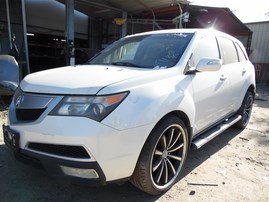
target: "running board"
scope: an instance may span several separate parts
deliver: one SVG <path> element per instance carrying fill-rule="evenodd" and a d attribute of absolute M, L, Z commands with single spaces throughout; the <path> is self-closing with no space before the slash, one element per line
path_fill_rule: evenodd
<path fill-rule="evenodd" d="M 227 119 L 223 122 L 215 127 L 211 129 L 207 132 L 203 134 L 196 139 L 192 142 L 192 148 L 194 149 L 198 149 L 202 147 L 203 145 L 207 143 L 214 138 L 227 129 L 240 120 L 243 117 L 240 115 L 236 115 L 232 117 L 228 119 Z"/>

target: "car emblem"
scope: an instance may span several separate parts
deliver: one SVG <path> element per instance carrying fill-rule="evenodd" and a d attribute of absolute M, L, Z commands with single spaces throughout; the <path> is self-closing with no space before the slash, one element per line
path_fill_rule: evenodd
<path fill-rule="evenodd" d="M 24 96 L 18 96 L 18 97 L 15 104 L 16 104 L 16 107 L 20 107 L 20 106 L 22 103 L 24 99 Z"/>

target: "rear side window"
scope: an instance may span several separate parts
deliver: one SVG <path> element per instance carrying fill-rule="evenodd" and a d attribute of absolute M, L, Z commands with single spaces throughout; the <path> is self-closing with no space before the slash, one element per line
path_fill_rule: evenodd
<path fill-rule="evenodd" d="M 238 57 L 238 58 L 240 62 L 248 60 L 247 59 L 247 58 L 244 53 L 242 49 L 239 45 L 240 44 L 235 43 L 236 49 L 237 49 Z"/>
<path fill-rule="evenodd" d="M 215 36 L 211 35 L 207 35 L 200 39 L 192 55 L 192 57 L 190 61 L 190 65 L 194 67 L 199 63 L 200 59 L 207 57 L 214 58 L 220 58 L 219 50 L 217 42 Z"/>
<path fill-rule="evenodd" d="M 223 64 L 229 64 L 236 63 L 238 62 L 238 58 L 236 49 L 234 44 L 232 40 L 223 37 L 219 37 L 218 39 L 221 47 L 222 54 Z"/>

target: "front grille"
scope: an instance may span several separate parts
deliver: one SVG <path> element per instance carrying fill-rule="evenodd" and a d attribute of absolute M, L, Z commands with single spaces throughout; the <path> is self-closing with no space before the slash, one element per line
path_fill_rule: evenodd
<path fill-rule="evenodd" d="M 64 157 L 75 158 L 86 159 L 90 159 L 90 157 L 84 147 L 80 146 L 76 146 L 58 145 L 51 144 L 35 143 L 29 143 L 28 148 L 32 150 L 49 154 L 56 155 Z"/>
<path fill-rule="evenodd" d="M 38 119 L 47 108 L 49 104 L 53 99 L 55 97 L 41 94 L 33 94 L 24 92 L 20 89 L 18 89 L 15 94 L 14 97 L 14 101 L 15 109 L 17 120 L 22 121 L 34 121 Z"/>
<path fill-rule="evenodd" d="M 18 120 L 23 121 L 33 121 L 38 119 L 46 109 L 47 108 L 41 109 L 18 109 L 20 108 L 16 109 L 16 116 Z"/>

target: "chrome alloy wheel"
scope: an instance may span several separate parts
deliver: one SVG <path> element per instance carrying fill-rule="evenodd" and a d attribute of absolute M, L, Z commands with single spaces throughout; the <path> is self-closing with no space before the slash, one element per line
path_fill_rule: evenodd
<path fill-rule="evenodd" d="M 179 124 L 174 124 L 167 127 L 162 134 L 158 140 L 155 146 L 154 151 L 151 157 L 150 172 L 151 179 L 154 186 L 158 189 L 165 189 L 171 185 L 177 178 L 187 154 L 187 142 L 186 135 L 184 130 Z"/>

